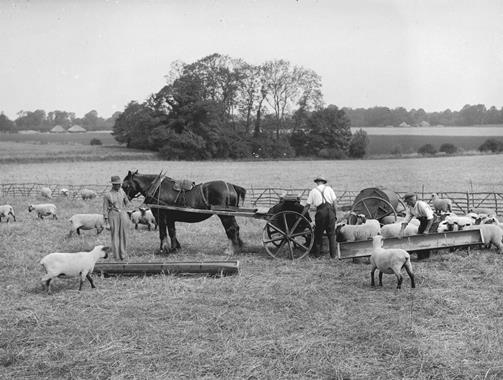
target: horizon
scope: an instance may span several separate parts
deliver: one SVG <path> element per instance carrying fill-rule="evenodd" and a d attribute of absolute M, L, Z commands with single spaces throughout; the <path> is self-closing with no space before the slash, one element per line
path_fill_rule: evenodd
<path fill-rule="evenodd" d="M 0 62 L 0 111 L 14 121 L 19 111 L 73 111 L 78 118 L 93 110 L 106 120 L 116 111 L 122 112 L 130 101 L 142 102 L 164 85 L 171 63 L 178 60 L 189 64 L 215 52 L 255 64 L 279 58 L 312 70 L 321 75 L 324 104 L 353 109 L 378 107 L 422 109 L 429 113 L 462 109 L 465 104 L 503 107 L 500 94 L 503 81 L 503 23 L 503 3 L 487 0 L 479 2 L 444 0 L 435 1 L 363 0 L 358 2 L 302 1 L 281 0 L 276 2 L 216 0 L 211 2 L 196 0 L 189 2 L 132 0 L 127 2 L 94 0 L 87 2 L 53 0 L 41 2 L 0 1 L 0 29 L 3 35 L 3 58 Z"/>

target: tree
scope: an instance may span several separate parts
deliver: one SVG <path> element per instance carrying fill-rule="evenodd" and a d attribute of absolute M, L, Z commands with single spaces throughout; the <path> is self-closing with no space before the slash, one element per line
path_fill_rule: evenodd
<path fill-rule="evenodd" d="M 364 157 L 366 153 L 366 149 L 368 145 L 369 141 L 367 133 L 362 129 L 358 129 L 353 135 L 350 142 L 349 147 L 349 156 L 355 158 L 360 158 Z"/>
<path fill-rule="evenodd" d="M 503 151 L 503 142 L 494 138 L 489 138 L 479 147 L 479 151 L 483 152 L 487 152 L 489 151 L 494 153 Z"/>
<path fill-rule="evenodd" d="M 418 149 L 418 153 L 422 155 L 435 155 L 437 152 L 433 145 L 429 144 L 425 144 Z"/>
<path fill-rule="evenodd" d="M 441 145 L 439 149 L 439 152 L 443 152 L 447 154 L 453 154 L 457 152 L 458 150 L 458 148 L 454 145 L 450 143 L 445 143 Z"/>
<path fill-rule="evenodd" d="M 12 132 L 15 130 L 15 126 L 14 122 L 9 119 L 2 111 L 0 114 L 0 132 Z"/>
<path fill-rule="evenodd" d="M 138 103 L 132 100 L 116 120 L 113 129 L 113 134 L 116 140 L 120 143 L 126 143 L 127 147 L 134 148 L 147 149 L 151 148 L 151 144 L 149 138 L 151 130 L 159 125 L 159 120 L 155 112 L 145 103 Z"/>

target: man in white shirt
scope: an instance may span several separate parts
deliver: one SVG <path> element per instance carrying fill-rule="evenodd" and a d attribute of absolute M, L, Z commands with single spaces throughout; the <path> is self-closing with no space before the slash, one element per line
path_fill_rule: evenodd
<path fill-rule="evenodd" d="M 311 206 L 316 207 L 314 237 L 314 243 L 311 252 L 313 256 L 319 256 L 321 253 L 324 231 L 328 236 L 330 256 L 335 259 L 335 232 L 336 214 L 335 210 L 336 204 L 336 196 L 332 188 L 327 185 L 327 179 L 319 174 L 314 180 L 316 186 L 309 193 L 303 212 L 304 215 L 309 210 Z"/>

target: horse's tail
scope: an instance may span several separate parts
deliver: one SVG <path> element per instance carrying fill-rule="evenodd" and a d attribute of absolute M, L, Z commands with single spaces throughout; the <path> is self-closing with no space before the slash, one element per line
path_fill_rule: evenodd
<path fill-rule="evenodd" d="M 246 193 L 246 189 L 240 186 L 232 184 L 233 187 L 237 194 L 237 206 L 239 206 L 239 201 L 240 197 L 242 201 L 242 205 L 244 205 L 245 197 Z"/>

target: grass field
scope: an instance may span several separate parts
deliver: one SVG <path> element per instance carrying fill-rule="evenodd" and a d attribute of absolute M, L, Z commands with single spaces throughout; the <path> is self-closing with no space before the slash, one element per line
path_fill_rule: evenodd
<path fill-rule="evenodd" d="M 42 202 L 40 198 L 3 198 L 0 202 L 15 206 L 18 222 L 0 223 L 0 288 L 0 378 L 40 379 L 85 378 L 108 379 L 214 379 L 218 378 L 275 379 L 501 379 L 503 375 L 503 256 L 486 249 L 435 253 L 431 259 L 417 262 L 413 254 L 413 268 L 417 278 L 417 288 L 412 290 L 406 277 L 403 289 L 397 292 L 394 277 L 385 275 L 383 288 L 370 288 L 369 263 L 309 258 L 294 262 L 270 259 L 260 244 L 264 221 L 244 218 L 238 218 L 245 246 L 244 251 L 230 259 L 240 260 L 241 274 L 222 278 L 202 276 L 151 276 L 95 278 L 96 290 L 86 283 L 82 292 L 78 292 L 78 279 L 56 279 L 53 296 L 49 296 L 41 290 L 39 259 L 49 252 L 86 250 L 110 240 L 106 232 L 97 236 L 92 231 L 68 239 L 68 218 L 75 213 L 101 212 L 101 200 L 75 201 L 57 197 L 54 201 L 60 211 L 58 220 L 38 220 L 27 211 L 28 204 Z M 130 168 L 156 173 L 163 169 L 176 178 L 192 178 L 197 181 L 222 178 L 244 186 L 286 186 L 311 188 L 314 173 L 325 173 L 335 188 L 357 189 L 382 184 L 395 189 L 417 189 L 423 185 L 436 189 L 500 189 L 503 177 L 497 169 L 503 164 L 503 155 L 413 159 L 341 161 L 217 162 L 116 161 L 0 164 L 3 181 L 57 183 L 108 183 L 111 174 L 125 175 Z M 183 247 L 179 253 L 167 256 L 154 255 L 159 243 L 157 232 L 129 229 L 129 261 L 156 261 L 225 260 L 226 237 L 217 217 L 206 221 L 192 225 L 178 223 L 176 232 Z"/>

